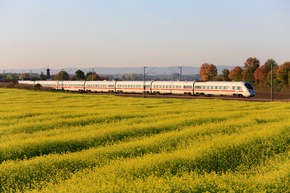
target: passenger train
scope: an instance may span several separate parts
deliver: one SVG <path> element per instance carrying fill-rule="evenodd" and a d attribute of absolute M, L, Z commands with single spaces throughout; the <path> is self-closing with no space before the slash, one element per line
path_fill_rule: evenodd
<path fill-rule="evenodd" d="M 206 82 L 184 81 L 118 81 L 57 81 L 19 81 L 20 84 L 40 85 L 43 87 L 47 87 L 59 90 L 75 91 L 80 92 L 93 92 L 132 93 L 162 94 L 184 94 L 198 96 L 228 96 L 247 97 L 251 97 L 255 96 L 255 91 L 253 87 L 250 83 L 246 82 L 213 81 Z"/>

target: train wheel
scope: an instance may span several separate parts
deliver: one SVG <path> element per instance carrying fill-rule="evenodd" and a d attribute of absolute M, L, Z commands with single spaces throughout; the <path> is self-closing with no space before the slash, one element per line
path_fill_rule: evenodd
<path fill-rule="evenodd" d="M 242 94 L 238 94 L 238 96 L 239 98 L 243 98 L 243 95 Z"/>

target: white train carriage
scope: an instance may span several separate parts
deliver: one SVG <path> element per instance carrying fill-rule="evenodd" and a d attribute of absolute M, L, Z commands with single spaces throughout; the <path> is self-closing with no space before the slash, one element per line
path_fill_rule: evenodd
<path fill-rule="evenodd" d="M 85 91 L 90 92 L 115 92 L 115 89 L 116 81 L 86 81 L 85 86 Z"/>
<path fill-rule="evenodd" d="M 34 82 L 36 81 L 24 80 L 19 80 L 18 83 L 21 84 L 25 84 L 34 85 Z"/>
<path fill-rule="evenodd" d="M 194 82 L 180 81 L 174 81 L 173 83 L 172 81 L 171 90 L 172 94 L 182 94 L 193 95 L 194 93 Z"/>
<path fill-rule="evenodd" d="M 70 91 L 84 92 L 85 90 L 85 81 L 58 81 L 58 85 L 57 89 L 65 90 Z"/>
<path fill-rule="evenodd" d="M 173 81 L 155 81 L 152 83 L 151 90 L 152 94 L 172 94 L 171 88 L 172 82 Z"/>
<path fill-rule="evenodd" d="M 246 97 L 250 97 L 255 95 L 255 91 L 253 87 L 250 83 L 244 82 L 227 82 L 223 81 L 217 82 L 219 81 L 213 82 L 215 81 L 211 81 L 207 82 L 196 82 L 194 86 L 194 94 L 196 95 L 209 96 L 213 95 L 222 96 L 231 96 Z"/>
<path fill-rule="evenodd" d="M 194 82 L 180 81 L 154 81 L 152 84 L 152 93 L 155 94 L 184 94 L 193 95 L 194 91 L 193 92 Z"/>
<path fill-rule="evenodd" d="M 145 89 L 144 86 L 144 81 L 117 81 L 116 86 L 116 92 L 119 93 L 143 93 L 145 91 L 147 93 L 151 93 L 151 85 L 152 81 L 145 81 Z"/>

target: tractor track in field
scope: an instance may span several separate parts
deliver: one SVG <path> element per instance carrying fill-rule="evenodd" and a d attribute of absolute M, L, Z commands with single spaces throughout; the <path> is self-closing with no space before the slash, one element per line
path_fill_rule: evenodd
<path fill-rule="evenodd" d="M 160 94 L 152 95 L 154 94 L 149 94 L 143 95 L 145 94 L 129 93 L 89 93 L 92 94 L 100 94 L 113 95 L 123 97 L 128 97 L 147 98 L 167 98 L 186 99 L 213 99 L 230 100 L 249 101 L 265 102 L 276 101 L 290 102 L 290 92 L 274 92 L 274 94 L 272 98 L 271 97 L 271 92 L 267 91 L 257 91 L 255 96 L 254 97 L 246 98 L 233 97 L 225 96 L 198 96 L 180 95 L 164 94 Z"/>

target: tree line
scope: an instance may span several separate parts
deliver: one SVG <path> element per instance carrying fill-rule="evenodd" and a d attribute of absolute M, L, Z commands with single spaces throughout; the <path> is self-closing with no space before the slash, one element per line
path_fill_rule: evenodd
<path fill-rule="evenodd" d="M 249 82 L 255 86 L 260 89 L 265 89 L 269 88 L 273 85 L 275 88 L 275 90 L 282 90 L 290 88 L 290 61 L 284 63 L 280 65 L 273 59 L 268 59 L 265 63 L 261 65 L 260 61 L 254 57 L 249 57 L 244 63 L 243 67 L 239 66 L 235 66 L 232 70 L 227 69 L 223 69 L 221 74 L 218 74 L 217 67 L 213 64 L 203 63 L 200 68 L 200 77 L 201 81 L 244 81 Z M 16 74 L 11 73 L 4 75 L 0 73 L 0 80 L 4 81 L 19 80 L 45 80 L 49 79 L 54 80 L 109 80 L 110 76 L 102 77 L 95 72 L 91 71 L 86 73 L 82 70 L 78 70 L 73 74 L 69 74 L 66 70 L 61 70 L 56 74 L 49 76 L 42 73 L 34 75 L 31 73 L 22 73 L 16 77 Z M 138 80 L 144 78 L 142 74 L 140 75 L 132 73 L 117 79 L 124 80 Z"/>
<path fill-rule="evenodd" d="M 249 57 L 244 63 L 244 67 L 236 66 L 231 70 L 227 69 L 223 69 L 221 74 L 218 75 L 217 69 L 214 64 L 205 63 L 201 65 L 200 70 L 201 81 L 244 81 L 249 82 L 260 88 L 264 88 L 274 86 L 276 90 L 282 90 L 290 87 L 290 62 L 285 62 L 279 66 L 274 59 L 268 59 L 265 63 L 261 65 L 259 60 L 254 57 Z"/>

